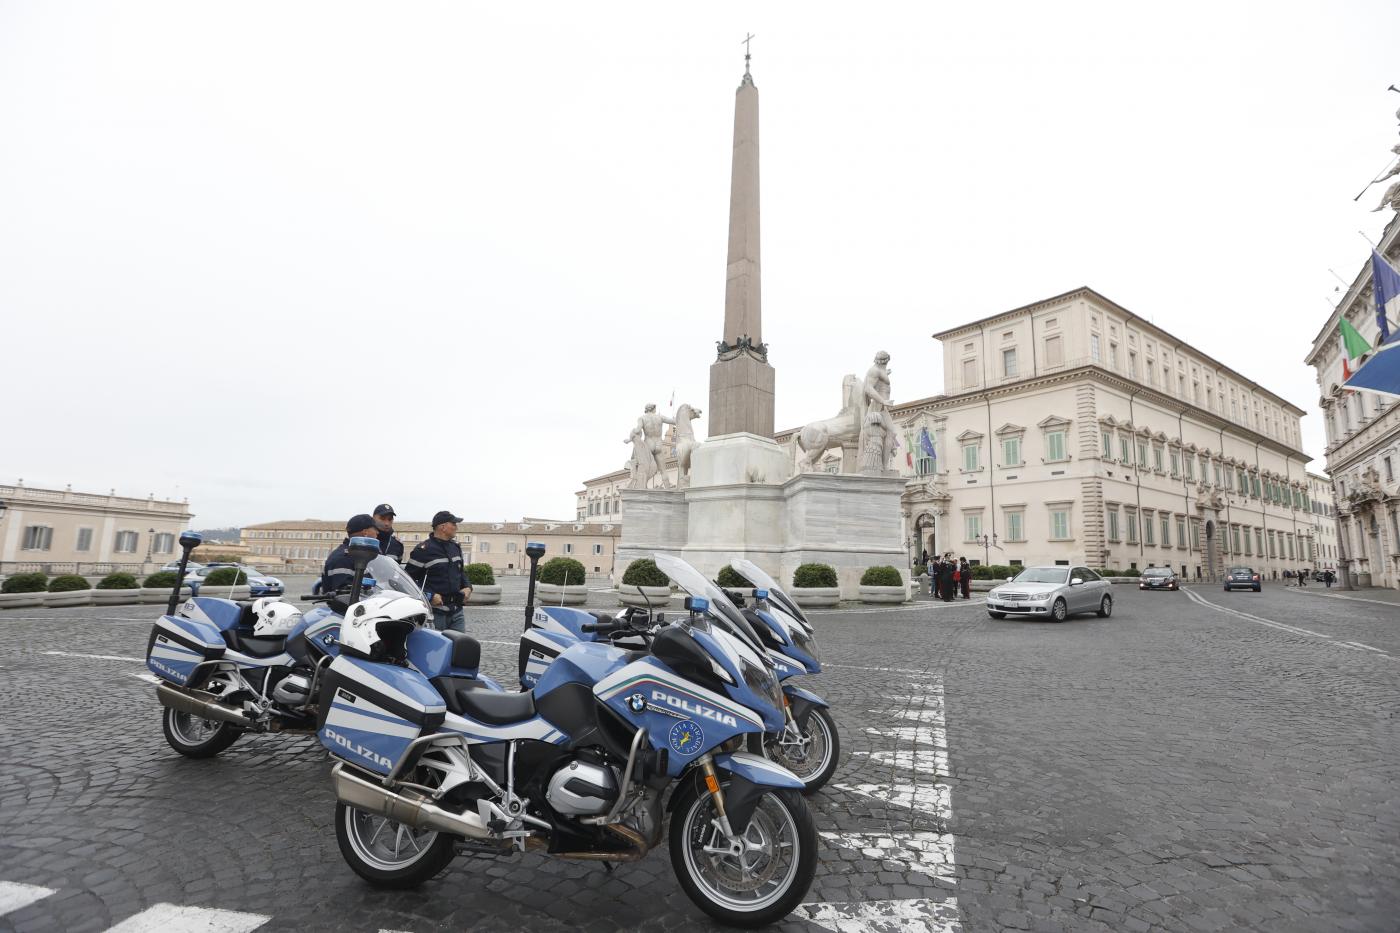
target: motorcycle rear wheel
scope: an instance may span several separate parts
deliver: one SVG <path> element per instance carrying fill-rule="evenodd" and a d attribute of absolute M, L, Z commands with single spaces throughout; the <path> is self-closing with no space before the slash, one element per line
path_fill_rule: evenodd
<path fill-rule="evenodd" d="M 208 720 L 167 707 L 163 709 L 162 724 L 166 740 L 174 750 L 187 757 L 198 759 L 216 756 L 235 742 L 243 731 L 231 723 Z"/>
<path fill-rule="evenodd" d="M 753 849 L 743 855 L 743 866 L 734 856 L 704 851 L 724 842 L 712 821 L 716 816 L 713 799 L 697 779 L 678 786 L 669 829 L 669 846 L 672 865 L 682 889 L 697 906 L 719 922 L 732 926 L 759 927 L 786 917 L 809 892 L 817 862 L 817 836 L 812 816 L 804 798 L 793 789 L 769 789 L 761 798 L 742 837 Z"/>
<path fill-rule="evenodd" d="M 335 822 L 337 840 L 344 859 L 359 876 L 377 887 L 400 889 L 415 887 L 439 874 L 455 856 L 454 836 L 431 830 L 423 831 L 337 802 Z"/>

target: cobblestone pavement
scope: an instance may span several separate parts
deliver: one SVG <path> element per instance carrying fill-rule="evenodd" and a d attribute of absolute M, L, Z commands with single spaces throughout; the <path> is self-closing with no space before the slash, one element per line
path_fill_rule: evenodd
<path fill-rule="evenodd" d="M 842 762 L 832 785 L 811 799 L 824 847 L 819 875 L 806 905 L 776 930 L 930 930 L 1396 930 L 1400 924 L 1400 607 L 1269 585 L 1261 595 L 1198 587 L 1174 595 L 1118 586 L 1113 618 L 1078 617 L 1065 624 L 989 619 L 978 601 L 815 615 L 828 669 L 811 686 L 831 700 L 842 734 Z M 245 737 L 215 760 L 191 761 L 172 753 L 161 736 L 158 705 L 141 673 L 151 607 L 8 611 L 0 621 L 0 930 L 421 930 L 712 929 L 679 890 L 663 852 L 618 869 L 525 856 L 503 860 L 463 857 L 417 892 L 383 892 L 365 886 L 344 864 L 334 840 L 327 757 L 310 738 Z M 484 640 L 485 672 L 510 682 L 521 613 L 507 606 L 470 611 L 470 626 Z"/>

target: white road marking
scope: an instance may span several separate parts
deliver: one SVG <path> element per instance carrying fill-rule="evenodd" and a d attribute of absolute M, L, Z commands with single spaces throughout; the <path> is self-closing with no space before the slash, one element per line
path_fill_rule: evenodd
<path fill-rule="evenodd" d="M 190 907 L 163 903 L 159 903 L 110 928 L 106 933 L 247 933 L 261 926 L 270 920 L 270 916 L 209 908 Z"/>
<path fill-rule="evenodd" d="M 955 900 L 906 899 L 902 900 L 868 901 L 845 903 L 816 903 L 799 905 L 792 914 L 834 933 L 959 933 L 962 929 L 957 905 Z"/>
<path fill-rule="evenodd" d="M 885 804 L 901 807 L 931 816 L 947 818 L 951 811 L 949 786 L 939 783 L 932 783 L 915 786 L 906 785 L 892 785 L 885 783 L 861 783 L 855 784 L 833 783 L 832 787 L 880 801 Z"/>
<path fill-rule="evenodd" d="M 929 677 L 934 676 L 931 672 L 925 671 L 887 667 L 873 667 L 852 665 L 837 663 L 824 663 L 823 668 L 833 668 L 871 672 L 908 674 Z"/>
<path fill-rule="evenodd" d="M 973 606 L 985 604 L 985 598 L 977 599 L 968 600 L 959 599 L 951 603 L 945 603 L 940 600 L 931 600 L 899 605 L 891 605 L 883 607 L 870 607 L 858 609 L 815 609 L 809 610 L 809 614 L 820 615 L 830 615 L 837 614 L 841 615 L 914 611 L 929 610 L 936 608 L 947 608 L 958 605 Z"/>
<path fill-rule="evenodd" d="M 55 893 L 55 889 L 20 883 L 0 881 L 0 916 L 16 911 Z"/>
<path fill-rule="evenodd" d="M 949 834 L 929 832 L 899 833 L 851 833 L 822 831 L 818 834 L 829 843 L 858 851 L 867 858 L 893 861 L 934 878 L 951 882 L 955 880 L 953 837 Z"/>
<path fill-rule="evenodd" d="M 117 661 L 139 663 L 145 663 L 145 659 L 136 657 L 104 655 L 86 654 L 57 651 L 43 651 L 44 655 L 96 660 Z"/>
<path fill-rule="evenodd" d="M 1337 593 L 1325 592 L 1306 592 L 1306 587 L 1302 592 L 1295 589 L 1291 591 L 1301 592 L 1302 595 L 1316 596 L 1322 598 L 1330 598 L 1364 602 L 1387 606 L 1393 608 L 1397 608 L 1397 603 L 1389 601 L 1365 598 L 1366 597 L 1348 596 Z"/>
<path fill-rule="evenodd" d="M 1332 644 L 1352 650 L 1367 650 L 1391 659 L 1389 654 L 1381 649 L 1353 641 L 1338 641 L 1332 635 L 1278 622 L 1228 607 L 1219 606 L 1190 590 L 1186 590 L 1188 597 L 1200 604 L 1220 612 L 1232 615 L 1293 634 L 1314 637 L 1327 640 Z"/>
<path fill-rule="evenodd" d="M 893 751 L 881 750 L 852 752 L 852 756 L 865 757 L 875 763 L 885 765 L 891 768 L 907 770 L 923 775 L 947 774 L 946 751 L 936 750 L 897 750 Z"/>

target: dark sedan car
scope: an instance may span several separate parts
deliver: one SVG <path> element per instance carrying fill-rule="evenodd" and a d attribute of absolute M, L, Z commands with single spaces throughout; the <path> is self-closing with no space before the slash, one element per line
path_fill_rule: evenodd
<path fill-rule="evenodd" d="M 1226 593 L 1234 589 L 1248 588 L 1255 592 L 1262 592 L 1262 579 L 1260 574 L 1250 568 L 1244 567 L 1235 567 L 1226 572 L 1223 588 Z"/>
<path fill-rule="evenodd" d="M 1143 571 L 1139 579 L 1139 586 L 1140 590 L 1157 589 L 1176 591 L 1179 586 L 1177 575 L 1168 567 L 1153 567 Z"/>

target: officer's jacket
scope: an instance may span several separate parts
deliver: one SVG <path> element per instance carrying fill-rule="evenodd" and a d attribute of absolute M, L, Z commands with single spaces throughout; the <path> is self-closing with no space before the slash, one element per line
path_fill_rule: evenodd
<path fill-rule="evenodd" d="M 328 593 L 344 587 L 350 587 L 354 581 L 353 563 L 349 551 L 349 537 L 331 552 L 324 564 L 320 585 L 320 592 Z"/>
<path fill-rule="evenodd" d="M 455 540 L 446 541 L 431 536 L 413 549 L 406 564 L 406 571 L 423 589 L 425 594 L 430 600 L 434 594 L 440 594 L 443 602 L 450 606 L 460 606 L 462 602 L 461 590 L 468 585 L 463 566 L 463 551 Z"/>
<path fill-rule="evenodd" d="M 404 544 L 392 531 L 378 531 L 378 537 L 381 554 L 387 556 L 399 564 L 403 563 Z"/>

